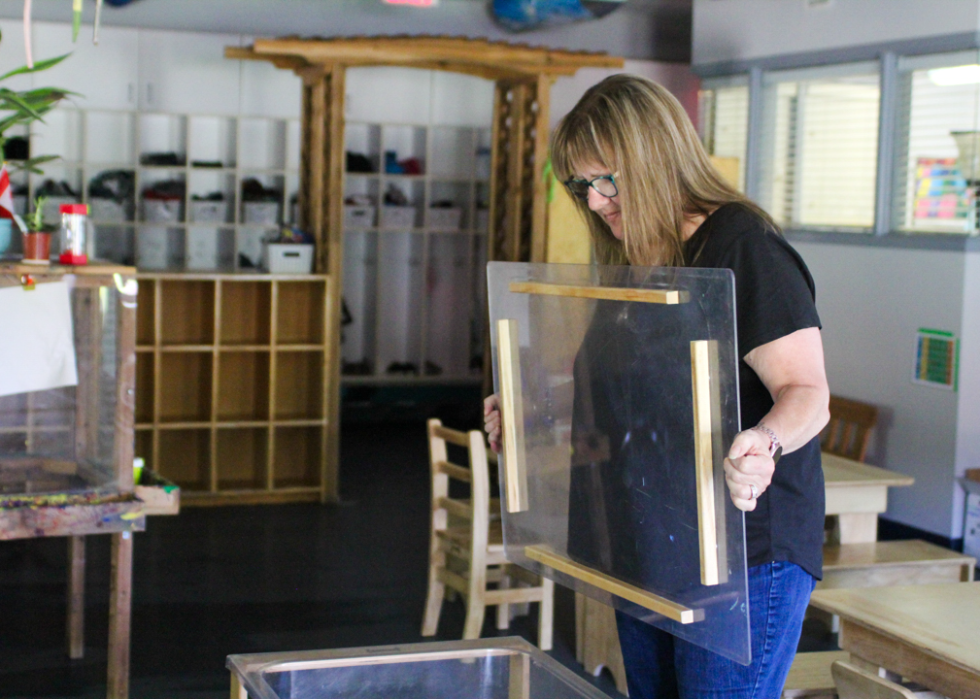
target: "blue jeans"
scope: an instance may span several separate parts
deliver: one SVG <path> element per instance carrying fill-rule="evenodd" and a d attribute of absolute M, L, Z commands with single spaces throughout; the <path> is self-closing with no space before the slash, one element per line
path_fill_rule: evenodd
<path fill-rule="evenodd" d="M 617 625 L 624 658 L 630 699 L 778 699 L 797 649 L 805 610 L 815 583 L 814 578 L 797 565 L 786 562 L 775 562 L 750 568 L 748 574 L 752 664 L 747 667 L 671 635 L 664 631 L 617 611 Z"/>

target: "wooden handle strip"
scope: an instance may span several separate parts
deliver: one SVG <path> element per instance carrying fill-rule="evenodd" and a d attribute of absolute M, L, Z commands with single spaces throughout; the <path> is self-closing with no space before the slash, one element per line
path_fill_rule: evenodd
<path fill-rule="evenodd" d="M 677 290 L 584 286 L 531 282 L 511 282 L 509 289 L 511 293 L 518 293 L 559 296 L 578 298 L 665 304 L 670 305 L 689 302 L 689 292 Z"/>
<path fill-rule="evenodd" d="M 704 619 L 704 610 L 696 610 L 649 592 L 579 563 L 557 553 L 552 549 L 544 545 L 526 546 L 524 552 L 528 558 L 555 570 L 587 583 L 592 586 L 627 600 L 682 624 L 690 624 Z"/>
<path fill-rule="evenodd" d="M 504 465 L 505 465 L 505 486 L 507 511 L 512 513 L 526 511 L 528 507 L 528 491 L 525 459 L 523 407 L 518 337 L 518 325 L 515 319 L 501 319 L 497 321 L 498 335 L 498 356 Z"/>
<path fill-rule="evenodd" d="M 727 564 L 724 537 L 718 537 L 725 524 L 717 518 L 717 493 L 714 475 L 714 451 L 720 448 L 720 423 L 719 368 L 717 341 L 691 341 L 692 379 L 697 504 L 698 509 L 701 579 L 702 585 L 716 585 L 727 580 Z"/>

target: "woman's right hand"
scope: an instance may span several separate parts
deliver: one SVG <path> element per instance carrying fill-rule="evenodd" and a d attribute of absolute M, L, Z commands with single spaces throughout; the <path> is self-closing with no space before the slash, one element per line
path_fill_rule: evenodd
<path fill-rule="evenodd" d="M 484 429 L 487 434 L 491 449 L 496 453 L 499 453 L 501 448 L 501 430 L 499 398 L 495 393 L 485 398 L 484 403 Z"/>

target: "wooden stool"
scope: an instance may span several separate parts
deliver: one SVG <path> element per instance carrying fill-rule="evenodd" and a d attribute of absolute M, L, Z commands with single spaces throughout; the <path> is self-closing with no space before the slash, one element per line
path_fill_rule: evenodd
<path fill-rule="evenodd" d="M 855 666 L 843 661 L 835 661 L 832 666 L 832 673 L 835 685 L 840 699 L 916 699 L 916 695 L 902 686 L 861 668 Z"/>
<path fill-rule="evenodd" d="M 540 602 L 538 645 L 544 651 L 552 648 L 553 597 L 554 583 L 508 563 L 505 559 L 499 501 L 490 499 L 488 456 L 483 434 L 475 430 L 465 433 L 443 427 L 439 420 L 432 419 L 427 422 L 432 483 L 432 509 L 428 592 L 422 629 L 422 636 L 433 636 L 436 632 L 446 586 L 464 596 L 467 609 L 463 639 L 475 639 L 480 637 L 487 606 L 497 606 L 497 629 L 507 629 L 510 619 L 510 604 Z M 469 467 L 449 463 L 447 441 L 468 450 Z M 451 498 L 449 492 L 450 479 L 469 484 L 469 499 Z M 488 583 L 496 583 L 496 589 L 488 588 Z M 451 564 L 454 560 L 459 564 L 454 568 Z M 522 583 L 527 586 L 519 587 L 514 583 Z"/>

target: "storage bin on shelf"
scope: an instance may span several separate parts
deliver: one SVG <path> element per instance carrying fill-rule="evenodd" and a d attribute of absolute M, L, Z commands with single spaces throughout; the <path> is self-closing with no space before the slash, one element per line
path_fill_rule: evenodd
<path fill-rule="evenodd" d="M 450 231 L 458 231 L 460 228 L 462 209 L 455 207 L 442 208 L 436 207 L 432 207 L 428 209 L 428 220 L 427 227 L 433 230 Z"/>
<path fill-rule="evenodd" d="M 265 266 L 267 271 L 274 274 L 307 274 L 312 272 L 313 264 L 313 255 L 314 245 L 305 243 L 282 243 L 270 242 L 266 243 Z"/>
<path fill-rule="evenodd" d="M 390 229 L 410 229 L 415 227 L 416 207 L 412 206 L 406 206 L 384 205 L 381 209 L 381 228 Z"/>
<path fill-rule="evenodd" d="M 367 229 L 374 227 L 375 213 L 375 206 L 364 206 L 344 205 L 344 225 L 346 229 Z"/>
<path fill-rule="evenodd" d="M 117 201 L 109 198 L 96 198 L 94 197 L 89 199 L 90 213 L 90 217 L 92 221 L 100 223 L 106 223 L 123 222 L 128 220 L 126 203 Z"/>
<path fill-rule="evenodd" d="M 228 217 L 228 202 L 223 200 L 192 200 L 190 203 L 190 221 L 195 222 L 213 222 L 222 223 L 227 221 Z"/>
<path fill-rule="evenodd" d="M 274 226 L 279 224 L 279 203 L 266 201 L 247 201 L 243 203 L 243 220 L 245 224 L 266 225 Z"/>
<path fill-rule="evenodd" d="M 178 199 L 144 199 L 143 204 L 143 216 L 145 221 L 153 223 L 170 223 L 179 222 L 181 218 L 182 200 Z"/>

